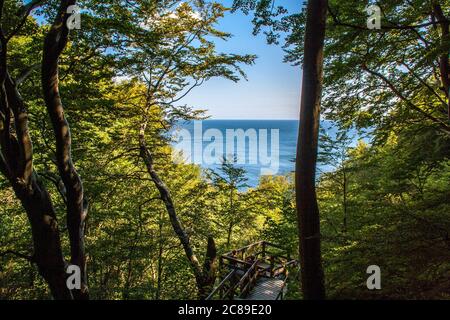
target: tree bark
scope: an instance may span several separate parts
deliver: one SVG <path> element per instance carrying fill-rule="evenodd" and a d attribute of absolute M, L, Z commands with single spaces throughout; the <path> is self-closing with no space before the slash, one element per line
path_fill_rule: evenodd
<path fill-rule="evenodd" d="M 54 299 L 61 300 L 69 300 L 73 298 L 71 291 L 68 288 L 66 282 L 66 263 L 62 253 L 59 230 L 55 212 L 48 193 L 44 186 L 40 181 L 36 173 L 33 173 L 30 185 L 25 189 L 16 183 L 12 183 L 15 192 L 26 212 L 31 226 L 34 249 L 33 260 L 36 264 L 40 274 L 48 284 L 51 293 Z"/>
<path fill-rule="evenodd" d="M 40 274 L 48 284 L 52 296 L 56 299 L 71 299 L 72 295 L 66 284 L 65 262 L 62 252 L 59 229 L 53 204 L 46 188 L 33 168 L 33 150 L 31 138 L 28 129 L 28 115 L 26 106 L 17 89 L 17 84 L 10 76 L 7 64 L 7 46 L 8 42 L 3 31 L 0 26 L 0 112 L 0 171 L 8 180 L 26 212 L 31 228 L 34 251 L 30 261 L 36 263 Z M 0 12 L 3 12 L 3 2 L 0 2 Z"/>
<path fill-rule="evenodd" d="M 88 293 L 85 252 L 84 245 L 84 237 L 85 219 L 87 214 L 88 206 L 87 201 L 84 196 L 82 181 L 76 171 L 71 158 L 71 135 L 69 125 L 64 115 L 64 111 L 59 91 L 59 87 L 58 66 L 59 58 L 68 41 L 68 35 L 69 31 L 66 24 L 69 15 L 67 12 L 68 7 L 75 4 L 76 0 L 62 0 L 60 4 L 59 10 L 54 22 L 45 39 L 43 51 L 42 70 L 42 78 L 41 80 L 45 103 L 53 126 L 56 142 L 56 156 L 59 173 L 64 184 L 67 203 L 67 224 L 70 242 L 71 254 L 71 263 L 79 267 L 81 272 L 81 290 L 73 290 L 74 297 L 77 299 L 88 299 Z"/>
<path fill-rule="evenodd" d="M 343 221 L 343 232 L 346 233 L 347 231 L 347 220 L 348 216 L 347 196 L 347 178 L 346 169 L 344 166 L 343 171 L 343 216 L 344 214 Z"/>
<path fill-rule="evenodd" d="M 433 13 L 436 18 L 440 21 L 441 33 L 441 43 L 443 47 L 447 47 L 448 50 L 443 52 L 439 59 L 440 72 L 441 78 L 442 86 L 445 92 L 447 99 L 447 104 L 448 120 L 450 120 L 450 72 L 449 51 L 450 49 L 448 44 L 450 41 L 450 22 L 448 18 L 444 14 L 441 5 L 436 1 L 433 6 Z"/>
<path fill-rule="evenodd" d="M 16 87 L 7 70 L 6 61 L 2 60 L 1 77 L 2 81 L 1 88 L 1 98 L 0 109 L 3 116 L 0 132 L 1 139 L 0 170 L 8 180 L 26 212 L 31 227 L 34 252 L 32 259 L 36 264 L 40 274 L 48 284 L 52 295 L 56 299 L 71 299 L 72 295 L 66 284 L 65 262 L 62 252 L 59 229 L 54 208 L 47 190 L 40 180 L 33 168 L 33 151 L 31 139 L 28 132 L 28 116 L 26 107 Z M 9 133 L 12 119 L 16 135 Z M 6 45 L 2 45 L 2 50 L 6 52 Z"/>
<path fill-rule="evenodd" d="M 216 279 L 216 262 L 217 252 L 215 244 L 213 237 L 208 237 L 207 248 L 205 256 L 204 264 L 203 265 L 201 285 L 201 290 L 199 290 L 199 299 L 204 300 L 212 290 Z"/>
<path fill-rule="evenodd" d="M 209 289 L 215 281 L 215 268 L 216 252 L 214 240 L 211 236 L 208 240 L 207 252 L 203 267 L 201 265 L 191 246 L 189 237 L 182 225 L 176 212 L 175 206 L 172 197 L 168 188 L 158 174 L 153 165 L 153 156 L 147 146 L 145 138 L 145 134 L 147 126 L 147 122 L 145 121 L 140 125 L 139 138 L 140 156 L 143 160 L 147 170 L 154 184 L 158 190 L 161 198 L 166 208 L 173 229 L 183 247 L 185 253 L 195 277 L 198 290 L 199 299 L 205 298 Z"/>
<path fill-rule="evenodd" d="M 71 159 L 71 142 L 69 126 L 64 116 L 58 85 L 58 64 L 59 56 L 66 45 L 68 40 L 68 29 L 65 22 L 68 18 L 67 10 L 75 1 L 62 0 L 55 20 L 45 39 L 42 64 L 42 85 L 45 101 L 54 129 L 56 145 L 58 169 L 65 186 L 65 195 L 67 202 L 67 222 L 71 248 L 71 263 L 79 266 L 82 274 L 82 290 L 69 290 L 66 283 L 67 276 L 66 271 L 67 264 L 63 256 L 56 214 L 48 191 L 33 168 L 33 148 L 31 138 L 28 131 L 28 114 L 26 106 L 17 88 L 18 83 L 23 80 L 19 76 L 18 80 L 12 80 L 7 67 L 7 44 L 12 35 L 6 37 L 0 25 L 0 32 L 1 49 L 0 56 L 0 139 L 1 148 L 0 157 L 0 170 L 10 182 L 16 195 L 21 202 L 27 214 L 31 226 L 34 250 L 32 261 L 37 264 L 39 272 L 48 284 L 53 297 L 57 299 L 82 299 L 88 297 L 86 280 L 84 246 L 84 221 L 87 210 L 87 203 L 84 198 L 81 180 L 74 169 Z M 3 2 L 0 1 L 0 13 L 2 13 Z M 37 6 L 37 1 L 32 4 Z"/>
<path fill-rule="evenodd" d="M 320 233 L 320 220 L 315 187 L 315 179 L 318 144 L 318 134 L 320 122 L 320 108 L 322 91 L 323 63 L 323 50 L 325 34 L 327 9 L 328 0 L 308 0 L 307 19 L 305 35 L 303 76 L 299 134 L 297 151 L 296 166 L 296 203 L 298 212 L 301 270 L 301 287 L 305 299 L 325 299 L 324 278 L 321 258 Z"/>
<path fill-rule="evenodd" d="M 227 242 L 226 246 L 228 250 L 229 249 L 231 244 L 231 238 L 234 224 L 232 223 L 234 222 L 230 222 L 228 227 L 227 234 Z"/>
<path fill-rule="evenodd" d="M 158 252 L 157 273 L 157 279 L 156 300 L 160 300 L 161 294 L 162 283 L 163 259 L 163 233 L 162 235 L 163 227 L 162 214 L 161 212 L 159 216 L 158 229 L 159 229 L 158 236 Z"/>

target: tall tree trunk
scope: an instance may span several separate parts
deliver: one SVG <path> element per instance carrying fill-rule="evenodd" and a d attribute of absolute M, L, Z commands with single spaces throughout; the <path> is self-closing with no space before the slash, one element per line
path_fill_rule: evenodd
<path fill-rule="evenodd" d="M 87 204 L 83 196 L 82 184 L 72 164 L 70 147 L 71 143 L 69 127 L 64 117 L 58 86 L 58 62 L 59 56 L 67 43 L 68 31 L 66 24 L 68 17 L 67 10 L 75 1 L 62 0 L 55 20 L 45 39 L 42 64 L 42 86 L 46 105 L 54 128 L 56 143 L 58 168 L 65 187 L 65 194 L 67 202 L 67 222 L 71 247 L 71 263 L 79 266 L 82 274 L 82 289 L 71 292 L 66 285 L 66 264 L 62 251 L 56 214 L 48 191 L 33 168 L 33 151 L 31 139 L 28 130 L 28 115 L 26 106 L 17 90 L 17 82 L 11 78 L 7 66 L 7 47 L 8 41 L 0 25 L 0 92 L 0 142 L 1 146 L 0 159 L 0 171 L 7 177 L 26 212 L 31 226 L 34 249 L 34 254 L 31 260 L 37 264 L 39 272 L 48 284 L 54 299 L 87 298 L 87 292 L 84 250 L 84 220 L 87 210 Z M 0 12 L 3 13 L 3 1 L 0 1 Z"/>
<path fill-rule="evenodd" d="M 343 169 L 343 232 L 346 233 L 347 231 L 347 220 L 348 216 L 347 210 L 348 212 L 347 203 L 347 176 L 345 166 Z"/>
<path fill-rule="evenodd" d="M 3 122 L 0 132 L 1 139 L 0 170 L 8 180 L 26 212 L 31 227 L 34 251 L 31 261 L 36 263 L 40 274 L 48 284 L 52 295 L 56 299 L 71 299 L 72 295 L 66 284 L 65 262 L 62 252 L 59 230 L 55 211 L 48 191 L 33 168 L 33 157 L 32 144 L 28 129 L 28 117 L 25 105 L 21 98 L 13 81 L 10 77 L 4 63 L 2 70 L 1 102 L 0 107 L 2 114 L 12 114 L 16 136 L 9 132 L 9 116 L 5 117 L 7 121 Z"/>
<path fill-rule="evenodd" d="M 162 262 L 163 254 L 163 249 L 162 228 L 162 218 L 160 214 L 159 231 L 158 252 L 157 273 L 157 281 L 156 296 L 155 300 L 160 300 L 161 294 L 162 282 L 162 278 L 163 264 L 162 266 L 163 260 Z"/>
<path fill-rule="evenodd" d="M 53 126 L 56 142 L 56 156 L 59 173 L 64 184 L 67 203 L 67 224 L 70 242 L 71 254 L 71 263 L 79 267 L 81 272 L 81 290 L 73 290 L 74 297 L 77 299 L 88 299 L 88 293 L 84 239 L 85 219 L 87 214 L 88 206 L 87 201 L 84 196 L 82 181 L 76 171 L 71 158 L 71 135 L 69 125 L 64 115 L 64 111 L 59 91 L 59 87 L 58 66 L 59 58 L 68 41 L 68 35 L 69 31 L 66 24 L 69 15 L 67 12 L 68 7 L 75 4 L 76 0 L 62 0 L 59 9 L 57 16 L 45 39 L 43 51 L 42 70 L 42 85 L 45 103 Z"/>
<path fill-rule="evenodd" d="M 7 42 L 2 28 L 0 26 L 0 98 L 0 143 L 1 147 L 0 156 L 0 171 L 8 180 L 26 212 L 31 226 L 34 254 L 29 260 L 36 263 L 40 274 L 48 284 L 52 296 L 56 299 L 71 299 L 72 295 L 66 284 L 65 262 L 62 252 L 59 229 L 54 208 L 47 190 L 40 180 L 33 168 L 33 151 L 31 139 L 28 129 L 28 118 L 27 109 L 17 89 L 16 83 L 10 76 L 7 65 Z M 0 2 L 0 12 L 2 12 L 3 2 Z M 13 126 L 15 134 L 11 131 Z"/>
<path fill-rule="evenodd" d="M 234 190 L 234 185 L 232 185 L 230 189 L 230 193 L 229 200 L 230 205 L 229 209 L 230 213 L 230 218 L 232 219 L 235 217 L 233 196 Z M 227 234 L 227 242 L 226 246 L 229 251 L 231 244 L 232 231 L 233 231 L 234 224 L 233 220 L 231 220 L 228 227 Z"/>
<path fill-rule="evenodd" d="M 433 13 L 434 15 L 440 23 L 441 35 L 441 43 L 444 48 L 448 48 L 446 51 L 445 49 L 439 59 L 440 72 L 442 85 L 443 88 L 447 97 L 447 106 L 448 120 L 450 120 L 450 64 L 449 59 L 450 55 L 449 53 L 450 49 L 449 45 L 450 41 L 450 20 L 445 16 L 441 6 L 436 0 L 433 5 Z"/>
<path fill-rule="evenodd" d="M 216 252 L 214 240 L 211 236 L 208 241 L 207 251 L 203 267 L 201 265 L 191 246 L 189 237 L 182 225 L 176 212 L 175 206 L 172 197 L 168 188 L 158 174 L 153 165 L 153 156 L 147 146 L 145 138 L 145 134 L 147 126 L 147 121 L 145 121 L 140 125 L 139 139 L 140 155 L 144 162 L 147 170 L 153 182 L 156 187 L 165 206 L 173 229 L 183 247 L 185 253 L 195 277 L 198 290 L 199 299 L 203 299 L 207 296 L 207 292 L 214 282 L 215 278 L 215 268 Z"/>
<path fill-rule="evenodd" d="M 227 249 L 229 249 L 231 244 L 231 238 L 234 224 L 232 223 L 234 222 L 230 222 L 229 227 L 228 225 L 227 236 L 227 241 L 226 245 Z"/>
<path fill-rule="evenodd" d="M 54 299 L 61 300 L 68 300 L 73 298 L 71 292 L 68 288 L 66 282 L 66 264 L 62 252 L 59 229 L 54 208 L 49 195 L 45 187 L 40 181 L 36 173 L 33 173 L 30 184 L 26 189 L 16 183 L 12 183 L 15 192 L 27 214 L 31 226 L 34 249 L 32 261 L 36 263 L 39 273 L 47 283 Z"/>
<path fill-rule="evenodd" d="M 323 51 L 328 0 L 308 0 L 307 19 L 305 35 L 302 92 L 300 119 L 300 126 L 297 151 L 296 166 L 296 202 L 298 214 L 301 267 L 301 283 L 304 299 L 325 299 L 324 278 L 321 259 L 320 234 L 320 220 L 315 187 L 315 179 L 318 144 L 318 134 L 320 122 L 320 108 L 322 91 L 323 63 Z"/>
<path fill-rule="evenodd" d="M 202 282 L 201 290 L 199 290 L 199 299 L 204 300 L 212 290 L 216 279 L 216 262 L 217 252 L 214 240 L 211 236 L 208 239 L 202 273 L 202 278 L 201 282 Z"/>

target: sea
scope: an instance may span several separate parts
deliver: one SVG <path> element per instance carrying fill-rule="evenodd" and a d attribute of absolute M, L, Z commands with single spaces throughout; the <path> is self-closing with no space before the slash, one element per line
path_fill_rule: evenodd
<path fill-rule="evenodd" d="M 224 156 L 231 160 L 237 160 L 235 165 L 245 170 L 247 187 L 256 187 L 263 175 L 288 175 L 294 171 L 299 125 L 299 120 L 216 120 L 210 119 L 208 120 L 179 122 L 172 133 L 173 145 L 179 161 L 181 157 L 183 162 L 199 164 L 203 169 L 219 172 Z M 335 135 L 337 128 L 330 121 L 322 121 L 321 125 L 331 137 Z M 330 171 L 329 167 L 319 167 L 321 172 Z"/>
<path fill-rule="evenodd" d="M 299 120 L 227 120 L 210 119 L 194 121 L 180 121 L 171 133 L 177 161 L 182 161 L 186 163 L 194 163 L 206 170 L 213 170 L 220 173 L 220 168 L 224 157 L 234 161 L 236 166 L 244 169 L 247 180 L 245 189 L 257 186 L 262 176 L 269 175 L 288 175 L 294 171 L 299 125 Z M 321 121 L 321 126 L 330 137 L 334 138 L 338 129 L 332 121 Z M 349 133 L 354 136 L 351 146 L 355 146 L 360 138 L 370 143 L 370 133 L 360 133 L 352 129 Z M 332 167 L 318 164 L 318 173 L 333 170 Z"/>
<path fill-rule="evenodd" d="M 187 121 L 178 123 L 175 139 L 179 143 L 174 143 L 175 148 L 183 153 L 183 160 L 187 162 L 196 163 L 204 168 L 219 172 L 223 156 L 236 161 L 235 165 L 245 170 L 247 179 L 246 183 L 250 188 L 258 185 L 260 178 L 264 175 L 286 175 L 294 171 L 299 122 L 295 120 L 203 120 L 201 121 Z M 209 155 L 211 159 L 206 159 L 205 153 Z M 180 134 L 181 129 L 184 133 Z"/>

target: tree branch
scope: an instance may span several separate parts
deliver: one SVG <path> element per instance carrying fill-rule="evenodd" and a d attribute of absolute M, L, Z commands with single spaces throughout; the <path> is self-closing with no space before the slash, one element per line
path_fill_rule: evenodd
<path fill-rule="evenodd" d="M 439 19 L 439 21 L 433 21 L 421 24 L 415 25 L 409 25 L 401 26 L 403 25 L 387 26 L 381 26 L 381 30 L 414 30 L 430 26 L 433 26 L 438 25 L 443 22 L 447 22 L 448 24 L 448 20 L 444 18 L 445 19 Z M 361 30 L 374 31 L 364 26 L 355 25 L 347 22 L 342 22 L 339 18 L 333 11 L 329 5 L 328 7 L 328 11 L 333 20 L 334 24 L 338 26 L 348 27 L 354 29 Z"/>
<path fill-rule="evenodd" d="M 412 70 L 410 66 L 403 61 L 402 60 L 402 65 L 421 83 L 434 95 L 435 95 L 442 104 L 446 105 L 446 103 L 438 93 L 423 79 L 416 73 Z"/>
<path fill-rule="evenodd" d="M 16 158 L 17 164 L 17 171 L 15 175 L 23 186 L 26 186 L 30 184 L 33 170 L 33 152 L 31 139 L 28 128 L 28 115 L 26 107 L 18 90 L 14 82 L 11 78 L 8 72 L 5 83 L 6 92 L 9 106 L 13 113 L 17 138 L 19 149 L 19 154 L 12 155 Z"/>
<path fill-rule="evenodd" d="M 19 9 L 17 13 L 18 17 L 24 15 L 22 19 L 13 31 L 7 36 L 6 40 L 7 42 L 18 33 L 25 23 L 28 17 L 32 10 L 38 7 L 42 4 L 43 0 L 35 0 Z"/>
<path fill-rule="evenodd" d="M 33 71 L 37 70 L 40 66 L 40 64 L 39 63 L 31 66 L 26 69 L 16 78 L 15 83 L 16 87 L 17 87 L 22 83 L 30 76 Z"/>
<path fill-rule="evenodd" d="M 11 250 L 5 250 L 7 251 L 0 252 L 0 256 L 3 256 L 1 257 L 8 255 L 14 255 L 18 257 L 26 260 L 30 262 L 34 262 L 34 257 Z"/>
<path fill-rule="evenodd" d="M 447 96 L 448 102 L 447 106 L 448 118 L 450 121 L 450 72 L 449 53 L 449 49 L 450 49 L 448 44 L 450 40 L 450 24 L 449 20 L 445 17 L 441 7 L 437 2 L 433 6 L 433 11 L 435 15 L 439 20 L 438 22 L 441 28 L 442 33 L 441 38 L 441 43 L 444 48 L 448 49 L 443 51 L 439 59 L 441 81 L 444 88 L 445 94 Z"/>
<path fill-rule="evenodd" d="M 88 207 L 88 203 L 84 196 L 82 181 L 75 169 L 71 156 L 71 137 L 70 128 L 64 114 L 64 110 L 61 98 L 59 92 L 59 68 L 58 64 L 60 56 L 67 44 L 69 31 L 67 27 L 66 23 L 70 15 L 67 11 L 68 7 L 75 4 L 76 0 L 61 0 L 58 13 L 52 25 L 45 38 L 43 51 L 41 79 L 45 102 L 51 121 L 53 127 L 56 144 L 56 157 L 58 166 L 58 170 L 66 190 L 67 204 L 67 222 L 71 251 L 71 263 L 78 266 L 81 270 L 82 286 L 81 290 L 74 290 L 74 295 L 76 299 L 88 299 L 88 293 L 86 267 L 86 261 L 84 247 L 84 237 L 85 223 Z"/>
<path fill-rule="evenodd" d="M 380 73 L 373 70 L 367 69 L 369 68 L 363 64 L 362 69 L 372 75 L 378 78 L 384 82 L 398 98 L 407 103 L 411 108 L 420 113 L 428 119 L 434 123 L 439 125 L 443 129 L 446 134 L 450 134 L 450 126 L 444 122 L 437 118 L 429 114 L 417 106 L 408 99 L 394 86 L 392 82 Z"/>

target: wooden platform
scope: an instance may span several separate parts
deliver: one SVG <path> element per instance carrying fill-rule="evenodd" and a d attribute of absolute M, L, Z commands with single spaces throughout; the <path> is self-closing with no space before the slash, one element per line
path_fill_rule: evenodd
<path fill-rule="evenodd" d="M 282 290 L 286 293 L 286 286 L 283 286 L 284 281 L 279 279 L 271 278 L 259 278 L 253 290 L 242 300 L 276 300 Z"/>
<path fill-rule="evenodd" d="M 219 262 L 219 271 L 218 284 L 205 299 L 208 300 L 215 299 L 232 300 L 272 300 L 283 299 L 287 290 L 286 286 L 289 273 L 288 267 L 295 267 L 297 263 L 296 259 L 291 259 L 289 253 L 279 246 L 265 241 L 261 241 L 249 245 L 239 249 L 233 250 L 225 254 L 221 255 Z"/>

